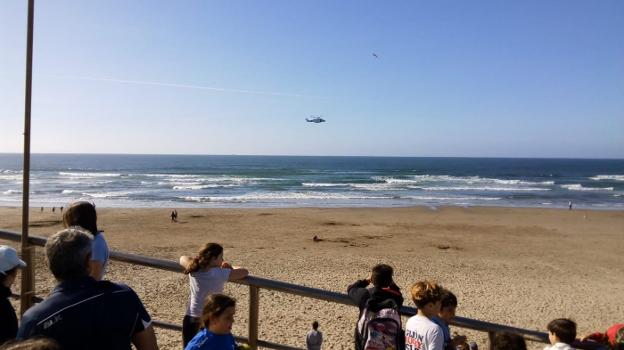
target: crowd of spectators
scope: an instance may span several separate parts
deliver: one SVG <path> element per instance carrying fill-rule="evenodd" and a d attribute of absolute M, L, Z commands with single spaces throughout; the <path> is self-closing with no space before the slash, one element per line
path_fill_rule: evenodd
<path fill-rule="evenodd" d="M 108 262 L 108 247 L 102 233 L 97 227 L 97 217 L 94 206 L 87 202 L 78 202 L 69 207 L 63 214 L 64 229 L 49 237 L 45 246 L 45 253 L 49 269 L 59 283 L 44 300 L 26 311 L 19 322 L 14 309 L 8 299 L 19 269 L 26 267 L 14 248 L 0 245 L 0 345 L 0 350 L 12 349 L 65 350 L 94 349 L 131 349 L 131 343 L 138 350 L 157 350 L 158 346 L 150 317 L 137 294 L 128 285 L 103 280 Z M 401 290 L 393 281 L 393 268 L 385 263 L 373 267 L 367 278 L 355 282 L 346 289 L 349 296 L 360 310 L 354 333 L 355 350 L 377 349 L 434 350 L 477 350 L 479 346 L 462 335 L 452 335 L 449 326 L 455 316 L 458 305 L 457 297 L 450 291 L 432 281 L 419 281 L 410 286 L 409 295 L 418 312 L 408 320 L 403 328 L 400 313 L 404 300 Z M 236 301 L 223 293 L 225 282 L 245 278 L 249 271 L 224 261 L 222 245 L 208 242 L 195 256 L 180 256 L 180 264 L 189 278 L 190 299 L 183 322 L 183 341 L 185 350 L 225 350 L 246 349 L 246 345 L 236 344 L 231 332 L 236 310 Z M 562 317 L 547 324 L 550 344 L 545 350 L 570 350 L 577 341 L 576 322 Z M 583 341 L 594 341 L 616 350 L 624 350 L 624 324 L 616 324 L 603 333 L 597 332 L 582 338 Z M 489 346 L 491 350 L 525 350 L 527 345 L 521 336 L 509 333 L 499 333 L 492 337 Z M 306 336 L 307 349 L 320 350 L 323 345 L 323 336 L 316 321 Z"/>

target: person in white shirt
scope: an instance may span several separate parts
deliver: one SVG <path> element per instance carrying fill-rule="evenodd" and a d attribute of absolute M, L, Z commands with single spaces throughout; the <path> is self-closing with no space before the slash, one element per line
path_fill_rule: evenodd
<path fill-rule="evenodd" d="M 428 281 L 416 282 L 411 288 L 410 292 L 412 300 L 417 308 L 417 314 L 409 319 L 406 325 L 405 342 L 405 350 L 444 350 L 444 334 L 442 328 L 431 320 L 431 317 L 435 316 L 440 312 L 443 288 L 435 283 Z"/>
<path fill-rule="evenodd" d="M 550 321 L 547 327 L 549 334 L 549 339 L 551 346 L 544 347 L 544 350 L 573 350 L 574 348 L 570 345 L 575 341 L 576 337 L 576 329 L 577 327 L 575 322 L 569 319 L 561 318 Z"/>
<path fill-rule="evenodd" d="M 209 295 L 223 292 L 224 285 L 227 281 L 238 280 L 247 276 L 248 272 L 246 269 L 232 265 L 224 261 L 223 254 L 223 247 L 216 243 L 208 243 L 201 249 L 195 257 L 181 256 L 179 262 L 184 269 L 184 273 L 189 275 L 190 298 L 186 313 L 183 322 L 183 343 L 186 348 L 187 343 L 199 332 L 201 325 L 201 319 L 204 302 Z"/>

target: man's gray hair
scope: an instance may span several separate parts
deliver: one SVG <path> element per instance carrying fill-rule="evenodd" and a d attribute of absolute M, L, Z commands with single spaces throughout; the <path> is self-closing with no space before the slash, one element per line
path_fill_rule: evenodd
<path fill-rule="evenodd" d="M 76 226 L 62 230 L 49 237 L 46 243 L 45 248 L 48 265 L 55 278 L 60 281 L 68 280 L 89 275 L 88 257 L 91 253 L 93 236 L 89 233 L 82 229 Z"/>

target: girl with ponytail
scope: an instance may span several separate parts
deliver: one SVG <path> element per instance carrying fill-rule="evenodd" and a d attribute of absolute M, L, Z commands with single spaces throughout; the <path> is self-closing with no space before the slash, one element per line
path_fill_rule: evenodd
<path fill-rule="evenodd" d="M 202 310 L 204 306 L 204 301 L 209 295 L 223 292 L 225 282 L 244 278 L 248 275 L 248 271 L 243 268 L 233 266 L 223 260 L 223 247 L 216 243 L 209 243 L 203 246 L 196 257 L 181 256 L 179 262 L 184 269 L 184 273 L 189 275 L 190 298 L 186 313 L 183 322 L 183 341 L 185 347 L 192 338 L 197 334 L 200 329 L 201 324 Z"/>

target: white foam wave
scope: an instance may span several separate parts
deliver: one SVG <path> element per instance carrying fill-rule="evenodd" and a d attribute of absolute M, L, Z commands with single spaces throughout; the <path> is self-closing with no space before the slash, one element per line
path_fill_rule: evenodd
<path fill-rule="evenodd" d="M 384 182 L 391 184 L 411 184 L 434 183 L 438 182 L 451 183 L 478 184 L 496 184 L 509 185 L 532 186 L 545 186 L 554 185 L 554 181 L 526 181 L 515 179 L 507 179 L 485 178 L 477 176 L 464 177 L 445 175 L 414 175 L 407 179 L 401 179 L 385 176 L 376 176 L 370 177 L 374 180 Z"/>
<path fill-rule="evenodd" d="M 236 185 L 220 184 L 208 184 L 204 185 L 179 185 L 173 186 L 173 188 L 171 189 L 178 190 L 198 190 L 210 188 L 219 188 L 236 187 Z"/>
<path fill-rule="evenodd" d="M 503 198 L 495 197 L 480 197 L 476 196 L 466 197 L 446 197 L 424 196 L 403 196 L 405 197 L 400 197 L 402 198 L 420 200 L 438 200 L 442 201 L 465 200 L 478 200 L 493 201 L 500 200 Z"/>
<path fill-rule="evenodd" d="M 6 195 L 20 194 L 23 192 L 19 190 L 6 190 L 8 191 L 4 191 L 3 194 Z"/>
<path fill-rule="evenodd" d="M 580 184 L 569 184 L 567 185 L 561 185 L 561 187 L 572 191 L 612 191 L 615 189 L 612 187 L 601 188 L 595 187 L 584 187 Z"/>
<path fill-rule="evenodd" d="M 307 187 L 341 187 L 348 186 L 351 184 L 345 183 L 302 183 L 302 186 Z"/>
<path fill-rule="evenodd" d="M 591 177 L 589 178 L 596 181 L 607 180 L 620 181 L 624 181 L 624 175 L 596 175 L 598 176 Z"/>
<path fill-rule="evenodd" d="M 73 178 L 88 178 L 109 177 L 120 177 L 123 175 L 119 173 L 109 173 L 87 172 L 59 172 L 60 177 L 61 176 L 67 176 Z"/>
<path fill-rule="evenodd" d="M 60 193 L 64 194 L 68 194 L 77 193 L 77 191 L 73 190 L 64 190 Z"/>
<path fill-rule="evenodd" d="M 295 200 L 367 200 L 390 199 L 394 197 L 386 196 L 369 196 L 353 194 L 332 193 L 312 192 L 258 192 L 235 196 L 192 196 L 178 197 L 187 201 L 206 202 L 236 202 L 259 201 Z"/>
<path fill-rule="evenodd" d="M 23 179 L 23 175 L 21 174 L 17 174 L 9 173 L 7 174 L 0 174 L 0 180 L 13 181 L 20 181 Z"/>
<path fill-rule="evenodd" d="M 121 191 L 117 192 L 99 192 L 91 193 L 83 192 L 82 195 L 87 196 L 94 198 L 106 198 L 121 197 L 125 197 L 131 194 L 132 194 L 132 192 L 126 191 Z"/>
<path fill-rule="evenodd" d="M 286 181 L 287 179 L 278 178 L 258 177 L 232 176 L 225 175 L 219 176 L 209 176 L 198 174 L 134 174 L 130 176 L 140 176 L 161 178 L 165 181 L 172 182 L 178 181 L 182 182 L 189 181 L 214 182 L 237 182 L 244 183 L 242 182 L 261 181 Z"/>
<path fill-rule="evenodd" d="M 526 187 L 490 187 L 455 186 L 439 186 L 435 187 L 419 186 L 408 186 L 409 188 L 416 189 L 421 189 L 427 191 L 496 191 L 505 192 L 528 191 L 552 191 L 548 188 Z"/>

